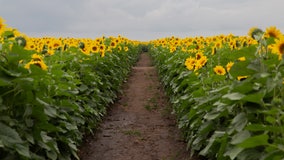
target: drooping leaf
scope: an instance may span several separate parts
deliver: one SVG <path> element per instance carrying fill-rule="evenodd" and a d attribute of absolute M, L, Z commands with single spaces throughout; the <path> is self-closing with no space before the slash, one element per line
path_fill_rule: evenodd
<path fill-rule="evenodd" d="M 230 148 L 229 150 L 224 153 L 224 156 L 229 156 L 231 160 L 234 160 L 237 156 L 237 155 L 243 151 L 244 149 L 245 148 L 235 147 L 234 148 Z"/>
<path fill-rule="evenodd" d="M 246 139 L 250 137 L 252 135 L 248 132 L 250 131 L 245 130 L 243 131 L 242 131 L 233 136 L 232 139 L 231 144 L 238 144 L 242 142 Z"/>
<path fill-rule="evenodd" d="M 233 92 L 235 93 L 229 93 L 222 96 L 222 98 L 226 98 L 230 100 L 239 100 L 243 98 L 244 97 L 246 96 L 242 94 L 237 92 Z"/>
<path fill-rule="evenodd" d="M 269 138 L 267 134 L 260 134 L 262 135 L 258 135 L 250 137 L 246 139 L 241 143 L 237 145 L 238 147 L 245 148 L 251 148 L 259 146 L 267 145 L 269 144 L 268 142 L 268 138 Z"/>
<path fill-rule="evenodd" d="M 248 121 L 245 113 L 243 112 L 240 113 L 233 118 L 232 123 L 232 128 L 233 126 L 232 130 L 235 130 L 239 132 L 246 126 L 247 122 Z"/>
<path fill-rule="evenodd" d="M 10 146 L 18 143 L 23 143 L 23 142 L 16 130 L 15 130 L 8 126 L 0 122 L 0 140 L 2 140 L 2 142 L 6 145 Z"/>
<path fill-rule="evenodd" d="M 261 105 L 263 105 L 264 101 L 263 103 L 263 98 L 265 95 L 265 93 L 263 92 L 257 92 L 257 93 L 245 95 L 242 99 L 243 100 L 249 102 L 257 103 Z"/>
<path fill-rule="evenodd" d="M 16 151 L 21 155 L 25 157 L 30 158 L 31 157 L 30 152 L 28 145 L 28 144 L 23 145 L 25 144 L 16 144 L 15 147 Z"/>

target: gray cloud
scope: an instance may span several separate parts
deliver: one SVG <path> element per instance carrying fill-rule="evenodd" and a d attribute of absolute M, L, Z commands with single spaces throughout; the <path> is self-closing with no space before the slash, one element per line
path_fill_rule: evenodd
<path fill-rule="evenodd" d="M 75 0 L 51 0 L 47 1 L 41 0 L 27 0 L 23 1 L 15 0 L 0 0 L 0 14 L 6 21 L 8 25 L 14 27 L 27 34 L 33 36 L 42 36 L 46 35 L 55 36 L 90 37 L 92 38 L 104 35 L 108 36 L 121 34 L 129 38 L 134 39 L 148 40 L 168 36 L 175 35 L 179 36 L 214 35 L 222 33 L 246 34 L 249 28 L 255 26 L 265 29 L 267 27 L 274 25 L 284 32 L 284 22 L 282 21 L 284 13 L 282 9 L 284 1 L 280 0 L 237 0 L 158 0 L 130 0 L 83 0 L 79 1 Z"/>

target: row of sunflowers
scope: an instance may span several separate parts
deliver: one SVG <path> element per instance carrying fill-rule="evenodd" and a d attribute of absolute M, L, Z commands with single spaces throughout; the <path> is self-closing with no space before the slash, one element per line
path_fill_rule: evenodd
<path fill-rule="evenodd" d="M 39 38 L 29 37 L 13 28 L 9 28 L 0 17 L 0 155 L 1 159 L 43 159 L 61 160 L 80 159 L 77 155 L 77 147 L 82 141 L 84 134 L 89 133 L 96 128 L 102 117 L 106 112 L 108 105 L 113 102 L 127 76 L 130 71 L 131 67 L 136 61 L 140 52 L 141 48 L 137 41 L 132 41 L 121 36 L 113 37 L 102 37 L 94 39 L 74 38 L 65 38 L 47 37 Z"/>
<path fill-rule="evenodd" d="M 283 58 L 284 50 L 284 37 L 280 30 L 273 26 L 268 28 L 264 31 L 255 27 L 250 29 L 247 36 L 236 36 L 232 34 L 203 37 L 193 37 L 181 38 L 173 36 L 150 41 L 149 47 L 150 53 L 153 57 L 162 82 L 173 106 L 173 113 L 177 115 L 178 123 L 179 127 L 183 132 L 189 148 L 192 154 L 197 154 L 211 159 L 226 160 L 280 160 L 284 158 L 284 91 L 283 87 L 284 69 L 284 62 Z"/>

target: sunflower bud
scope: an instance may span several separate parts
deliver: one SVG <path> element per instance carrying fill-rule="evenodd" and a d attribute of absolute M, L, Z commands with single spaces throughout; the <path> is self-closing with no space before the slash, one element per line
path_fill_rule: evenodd
<path fill-rule="evenodd" d="M 250 29 L 248 33 L 248 35 L 252 37 L 252 38 L 256 40 L 260 40 L 262 36 L 264 33 L 261 29 L 254 27 Z"/>
<path fill-rule="evenodd" d="M 26 41 L 24 37 L 16 37 L 15 39 L 18 45 L 24 47 L 26 46 Z"/>

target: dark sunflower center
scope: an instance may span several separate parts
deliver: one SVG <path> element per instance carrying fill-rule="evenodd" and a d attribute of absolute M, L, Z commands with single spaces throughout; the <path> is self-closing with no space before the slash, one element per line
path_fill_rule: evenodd
<path fill-rule="evenodd" d="M 279 47 L 279 52 L 282 54 L 284 54 L 284 43 L 282 43 Z"/>
<path fill-rule="evenodd" d="M 54 48 L 56 48 L 60 46 L 58 43 L 55 43 L 54 46 Z"/>
<path fill-rule="evenodd" d="M 277 37 L 277 34 L 274 32 L 270 32 L 267 34 L 271 37 Z"/>
<path fill-rule="evenodd" d="M 99 49 L 95 46 L 93 47 L 92 48 L 93 51 L 97 51 Z"/>

